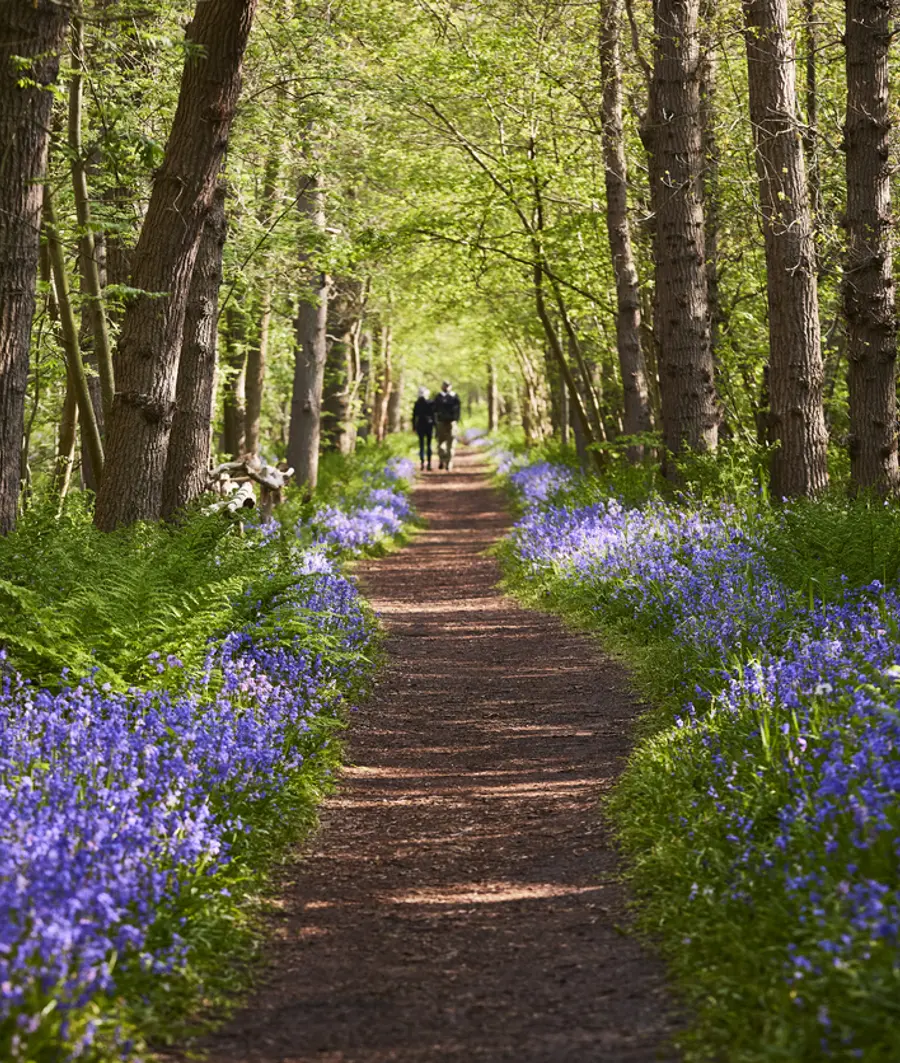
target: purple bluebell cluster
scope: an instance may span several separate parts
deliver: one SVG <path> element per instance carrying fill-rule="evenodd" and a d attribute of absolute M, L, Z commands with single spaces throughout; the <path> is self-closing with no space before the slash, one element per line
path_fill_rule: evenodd
<path fill-rule="evenodd" d="M 411 516 L 411 507 L 406 495 L 399 490 L 388 488 L 371 488 L 365 498 L 348 510 L 335 505 L 324 507 L 316 512 L 312 522 L 317 533 L 316 540 L 344 552 L 355 553 L 388 540 L 400 534 L 404 523 Z M 406 459 L 398 459 L 399 465 Z"/>
<path fill-rule="evenodd" d="M 114 989 L 115 967 L 127 960 L 161 971 L 180 959 L 177 933 L 162 951 L 147 952 L 148 932 L 188 885 L 195 886 L 229 861 L 233 838 L 245 828 L 233 808 L 274 796 L 302 763 L 297 743 L 314 717 L 335 712 L 348 683 L 361 675 L 370 629 L 354 586 L 312 554 L 297 566 L 297 583 L 272 604 L 260 624 L 229 635 L 209 653 L 203 675 L 174 683 L 177 695 L 162 689 L 115 692 L 89 678 L 56 692 L 36 688 L 6 666 L 0 688 L 0 1058 L 29 1060 L 31 1039 L 46 1038 L 48 1025 L 76 1056 L 90 1044 L 93 1026 L 78 1023 L 85 1008 Z M 287 636 L 271 620 L 279 614 L 304 616 L 304 632 Z M 165 673 L 181 666 L 173 657 L 157 665 Z"/>
<path fill-rule="evenodd" d="M 574 476 L 573 471 L 566 467 L 548 462 L 541 462 L 524 466 L 508 473 L 510 481 L 520 494 L 527 505 L 532 506 L 545 502 L 551 496 L 570 483 Z M 509 466 L 501 466 L 501 473 Z"/>
<path fill-rule="evenodd" d="M 774 963 L 787 1009 L 810 1015 L 816 1052 L 858 1058 L 865 1044 L 886 1044 L 887 1012 L 870 1002 L 889 999 L 900 982 L 900 592 L 877 584 L 844 590 L 841 602 L 820 602 L 785 586 L 771 571 L 761 530 L 735 507 L 686 507 L 655 502 L 630 510 L 611 499 L 588 506 L 541 505 L 555 474 L 541 464 L 512 476 L 530 507 L 511 535 L 517 557 L 530 577 L 561 589 L 572 588 L 603 617 L 642 637 L 671 641 L 679 650 L 684 711 L 671 730 L 655 737 L 638 756 L 653 764 L 643 785 L 664 785 L 670 811 L 659 815 L 684 848 L 680 862 L 694 878 L 687 901 L 711 903 L 741 920 L 767 897 L 776 896 L 770 933 L 778 935 Z M 755 932 L 769 925 L 760 913 L 753 922 Z M 875 1009 L 874 1027 L 861 1028 Z"/>

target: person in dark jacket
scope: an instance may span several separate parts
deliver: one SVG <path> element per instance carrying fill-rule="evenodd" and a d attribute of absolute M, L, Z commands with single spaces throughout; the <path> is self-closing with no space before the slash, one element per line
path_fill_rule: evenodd
<path fill-rule="evenodd" d="M 437 436 L 439 463 L 439 467 L 450 471 L 456 435 L 456 425 L 460 418 L 460 400 L 458 396 L 453 390 L 449 381 L 443 381 L 441 392 L 437 394 L 432 404 Z"/>
<path fill-rule="evenodd" d="M 432 448 L 432 440 L 434 428 L 434 417 L 433 404 L 428 398 L 428 390 L 420 386 L 417 399 L 413 407 L 412 418 L 413 429 L 418 434 L 420 459 L 420 467 L 425 470 L 427 457 L 427 469 L 431 470 Z"/>

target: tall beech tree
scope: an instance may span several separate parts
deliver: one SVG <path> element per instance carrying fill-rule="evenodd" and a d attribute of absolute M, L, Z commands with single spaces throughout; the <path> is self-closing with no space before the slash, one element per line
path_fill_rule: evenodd
<path fill-rule="evenodd" d="M 700 115 L 700 57 L 698 25 L 700 0 L 657 0 L 654 11 L 654 58 L 648 119 L 642 131 L 647 146 L 651 205 L 653 213 L 655 274 L 656 281 L 654 327 L 657 341 L 664 444 L 668 452 L 676 454 L 686 447 L 697 451 L 712 450 L 717 446 L 719 415 L 715 391 L 706 266 L 702 174 L 703 162 Z"/>
<path fill-rule="evenodd" d="M 225 211 L 226 186 L 220 182 L 215 194 L 212 208 L 206 220 L 193 272 L 186 313 L 176 391 L 176 407 L 168 446 L 161 514 L 167 518 L 197 498 L 207 487 L 210 458 L 213 408 L 215 396 L 217 350 L 218 298 L 222 280 L 222 260 L 227 231 Z"/>
<path fill-rule="evenodd" d="M 788 30 L 788 0 L 744 0 L 745 37 L 748 66 L 749 102 L 764 233 L 769 314 L 771 431 L 779 445 L 773 456 L 771 478 L 774 497 L 813 496 L 827 485 L 827 437 L 823 407 L 824 374 L 821 352 L 814 239 L 801 131 L 798 123 L 794 55 Z"/>
<path fill-rule="evenodd" d="M 42 204 L 42 180 L 46 165 L 52 98 L 50 87 L 57 79 L 60 50 L 71 13 L 71 5 L 53 0 L 19 0 L 0 4 L 0 535 L 11 530 L 16 522 L 21 474 L 21 459 L 31 324 L 34 316 Z"/>
<path fill-rule="evenodd" d="M 212 202 L 240 91 L 242 62 L 257 0 L 198 0 L 193 20 L 185 31 L 188 44 L 178 103 L 162 167 L 156 177 L 134 257 L 132 285 L 141 292 L 126 308 L 116 354 L 116 391 L 107 432 L 107 466 L 98 497 L 95 522 L 104 531 L 142 519 L 153 520 L 160 516 L 168 444 L 174 413 L 178 366 L 188 295 L 199 243 Z"/>
<path fill-rule="evenodd" d="M 848 246 L 843 291 L 847 324 L 851 475 L 854 487 L 893 495 L 900 487 L 897 444 L 896 360 L 897 352 L 894 284 L 892 274 L 892 242 L 889 83 L 889 46 L 891 41 L 893 0 L 846 0 L 846 38 L 847 108 L 845 124 Z"/>
<path fill-rule="evenodd" d="M 607 232 L 616 282 L 616 337 L 624 394 L 623 426 L 625 434 L 636 435 L 649 432 L 652 428 L 646 365 L 642 348 L 640 300 L 637 270 L 633 253 L 627 207 L 627 190 L 628 176 L 623 127 L 622 80 L 619 41 L 620 24 L 622 16 L 622 0 L 607 0 L 602 7 L 599 56 L 603 86 L 602 109 L 602 131 L 605 179 Z M 632 447 L 628 454 L 634 460 L 641 458 L 641 447 Z"/>
<path fill-rule="evenodd" d="M 299 295 L 295 324 L 295 358 L 287 457 L 289 465 L 293 467 L 295 482 L 311 495 L 317 484 L 321 425 L 322 399 L 327 348 L 326 330 L 330 282 L 326 272 L 316 268 L 309 247 L 311 231 L 314 238 L 321 238 L 325 230 L 325 201 L 321 175 L 302 176 L 297 201 L 298 211 L 305 222 L 306 228 L 301 236 L 302 248 L 300 254 L 302 285 Z"/>

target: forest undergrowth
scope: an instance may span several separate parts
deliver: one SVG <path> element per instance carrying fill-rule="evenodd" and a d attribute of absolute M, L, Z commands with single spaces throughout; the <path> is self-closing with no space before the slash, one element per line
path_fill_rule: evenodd
<path fill-rule="evenodd" d="M 747 459 L 730 466 L 727 453 L 686 469 L 683 492 L 675 494 L 642 469 L 614 468 L 606 478 L 582 475 L 555 452 L 551 461 L 502 455 L 501 464 L 523 513 L 502 551 L 509 586 L 534 605 L 553 609 L 600 633 L 607 646 L 623 654 L 654 708 L 609 807 L 627 854 L 643 926 L 659 941 L 693 1018 L 682 1044 L 688 1060 L 726 1059 L 733 1063 L 861 1059 L 881 1063 L 900 1059 L 900 948 L 900 800 L 900 528 L 896 508 L 881 501 L 837 495 L 770 506 Z"/>
<path fill-rule="evenodd" d="M 196 507 L 176 524 L 139 524 L 110 535 L 97 532 L 82 497 L 32 507 L 15 532 L 0 541 L 0 910 L 0 1058 L 47 1063 L 65 1058 L 130 1058 L 143 1044 L 177 1036 L 183 1022 L 233 1004 L 252 959 L 266 870 L 315 820 L 315 809 L 340 761 L 340 732 L 371 679 L 379 648 L 374 617 L 341 567 L 344 558 L 386 549 L 405 535 L 413 517 L 407 498 L 412 463 L 372 445 L 352 459 L 324 458 L 315 503 L 290 498 L 272 521 L 243 523 Z"/>

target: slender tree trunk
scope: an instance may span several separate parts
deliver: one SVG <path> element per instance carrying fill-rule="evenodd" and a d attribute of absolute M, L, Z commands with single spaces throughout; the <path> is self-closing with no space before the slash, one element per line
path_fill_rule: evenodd
<path fill-rule="evenodd" d="M 716 373 L 720 371 L 719 350 L 721 329 L 723 324 L 720 290 L 719 240 L 720 220 L 719 184 L 720 150 L 716 128 L 717 112 L 717 83 L 718 67 L 716 49 L 711 30 L 715 12 L 715 0 L 701 0 L 700 106 L 701 136 L 703 164 L 703 199 L 705 222 L 705 249 L 711 349 Z"/>
<path fill-rule="evenodd" d="M 392 386 L 387 405 L 387 429 L 390 433 L 395 434 L 403 430 L 405 422 L 402 413 L 403 396 L 405 388 L 406 368 L 402 358 L 400 363 L 392 377 Z"/>
<path fill-rule="evenodd" d="M 772 459 L 772 490 L 774 497 L 813 496 L 827 485 L 827 438 L 823 409 L 823 379 L 814 244 L 802 143 L 798 124 L 793 52 L 787 27 L 788 11 L 787 0 L 744 0 L 745 35 L 749 72 L 750 117 L 754 132 L 766 253 L 770 350 L 771 428 L 779 446 Z"/>
<path fill-rule="evenodd" d="M 246 362 L 247 358 L 246 335 L 246 319 L 243 313 L 232 300 L 225 309 L 223 364 L 227 372 L 222 386 L 223 408 L 222 450 L 234 461 L 246 453 Z"/>
<path fill-rule="evenodd" d="M 648 434 L 652 429 L 647 372 L 641 340 L 641 321 L 638 277 L 631 240 L 627 208 L 627 166 L 624 143 L 619 31 L 622 7 L 621 0 L 606 0 L 601 12 L 600 63 L 603 86 L 602 113 L 602 134 L 605 174 L 607 232 L 616 283 L 616 340 L 623 385 L 625 435 Z M 643 446 L 633 446 L 628 449 L 629 461 L 639 462 L 643 455 Z"/>
<path fill-rule="evenodd" d="M 102 441 L 105 435 L 104 403 L 95 347 L 95 335 L 89 295 L 86 289 L 85 268 L 81 262 L 84 252 L 83 245 L 79 250 L 79 271 L 81 279 L 81 291 L 83 297 L 79 338 L 82 360 L 86 370 L 88 389 L 90 394 L 99 433 Z M 99 477 L 95 473 L 91 459 L 88 440 L 82 431 L 81 450 L 81 476 L 83 487 L 96 494 L 99 487 Z M 99 271 L 101 286 L 105 286 L 104 271 L 104 241 L 101 236 L 94 241 L 93 254 Z"/>
<path fill-rule="evenodd" d="M 21 474 L 21 451 L 23 439 L 31 325 L 34 316 L 42 201 L 42 182 L 45 171 L 52 99 L 50 88 L 57 78 L 60 50 L 71 12 L 69 6 L 49 0 L 19 0 L 0 4 L 0 535 L 11 531 L 16 521 Z"/>
<path fill-rule="evenodd" d="M 305 249 L 299 254 L 304 282 L 300 292 L 295 327 L 295 360 L 287 461 L 294 469 L 294 480 L 310 496 L 317 486 L 321 423 L 321 408 L 327 345 L 326 329 L 330 281 L 324 272 L 314 270 L 310 253 Z M 321 177 L 302 177 L 301 192 L 298 198 L 298 210 L 318 234 L 325 233 L 324 195 Z"/>
<path fill-rule="evenodd" d="M 270 256 L 266 255 L 263 260 L 263 274 L 256 337 L 248 349 L 246 374 L 246 449 L 248 453 L 255 455 L 259 454 L 260 438 L 260 421 L 265 380 L 272 309 L 272 285 Z M 265 168 L 259 221 L 265 232 L 271 225 L 275 212 L 282 145 L 281 136 L 277 135 L 270 146 Z"/>
<path fill-rule="evenodd" d="M 247 349 L 245 390 L 246 396 L 246 428 L 245 449 L 248 454 L 258 455 L 260 447 L 260 424 L 266 371 L 271 320 L 271 289 L 266 279 L 261 295 L 256 339 Z"/>
<path fill-rule="evenodd" d="M 76 392 L 68 376 L 60 419 L 56 464 L 54 472 L 54 487 L 61 499 L 66 497 L 70 486 L 75 457 L 78 419 Z"/>
<path fill-rule="evenodd" d="M 71 42 L 74 72 L 70 83 L 68 123 L 68 144 L 71 154 L 71 169 L 74 197 L 79 228 L 79 262 L 88 315 L 92 332 L 92 349 L 99 376 L 104 420 L 109 416 L 114 396 L 112 349 L 107 322 L 100 265 L 96 251 L 86 167 L 82 142 L 83 82 L 82 72 L 85 62 L 82 19 L 76 17 L 72 24 Z"/>
<path fill-rule="evenodd" d="M 373 407 L 373 429 L 376 439 L 379 443 L 383 442 L 387 431 L 388 405 L 393 383 L 392 348 L 392 332 L 389 324 L 382 324 L 380 331 L 380 341 L 379 345 L 380 363 L 378 373 L 378 380 Z"/>
<path fill-rule="evenodd" d="M 141 519 L 154 520 L 160 516 L 168 442 L 174 413 L 177 376 L 188 293 L 204 224 L 209 213 L 240 90 L 242 60 L 257 0 L 198 0 L 194 17 L 186 32 L 189 44 L 177 108 L 163 164 L 155 180 L 148 209 L 134 256 L 132 286 L 144 293 L 132 300 L 125 312 L 116 355 L 116 393 L 107 434 L 108 466 L 97 502 L 96 523 L 104 531 Z"/>
<path fill-rule="evenodd" d="M 43 207 L 45 226 L 60 318 L 60 325 L 67 366 L 67 374 L 75 390 L 81 424 L 95 475 L 99 478 L 102 486 L 104 459 L 103 448 L 80 349 L 76 319 L 70 295 L 64 252 L 58 234 L 52 194 L 49 185 L 45 185 Z"/>
<path fill-rule="evenodd" d="M 326 359 L 323 399 L 323 439 L 327 448 L 345 455 L 353 453 L 356 441 L 356 396 L 358 389 L 357 367 L 355 358 L 356 336 L 360 323 L 362 283 L 354 279 L 340 278 L 335 281 L 329 302 L 327 323 L 328 351 Z"/>
<path fill-rule="evenodd" d="M 817 53 L 819 44 L 816 20 L 816 0 L 803 0 L 804 18 L 803 46 L 805 51 L 806 127 L 804 133 L 804 143 L 808 173 L 809 198 L 814 232 L 818 230 L 821 211 L 821 184 L 818 139 L 818 104 Z"/>
<path fill-rule="evenodd" d="M 499 397 L 497 373 L 497 369 L 495 361 L 491 359 L 488 369 L 488 390 L 487 394 L 488 402 L 488 430 L 491 434 L 496 431 L 499 423 Z"/>
<path fill-rule="evenodd" d="M 897 350 L 894 283 L 892 273 L 892 237 L 889 81 L 889 46 L 892 38 L 892 0 L 846 0 L 846 64 L 848 93 L 845 132 L 846 151 L 848 248 L 843 288 L 848 331 L 851 478 L 855 487 L 892 495 L 900 489 L 897 446 L 896 362 Z"/>
<path fill-rule="evenodd" d="M 227 231 L 225 208 L 226 187 L 221 182 L 217 189 L 212 209 L 206 221 L 193 273 L 185 321 L 176 392 L 176 409 L 168 448 L 163 495 L 162 514 L 167 519 L 200 496 L 207 487 L 210 459 L 217 356 L 218 297 L 222 281 L 222 260 Z"/>
<path fill-rule="evenodd" d="M 702 148 L 700 132 L 699 55 L 698 17 L 700 0 L 658 0 L 655 6 L 655 50 L 648 125 L 643 132 L 648 149 L 651 201 L 654 217 L 654 252 L 656 279 L 654 327 L 657 340 L 664 443 L 669 454 L 679 454 L 685 447 L 697 451 L 713 450 L 717 444 L 719 416 L 714 383 L 705 247 L 705 223 L 702 196 Z"/>

